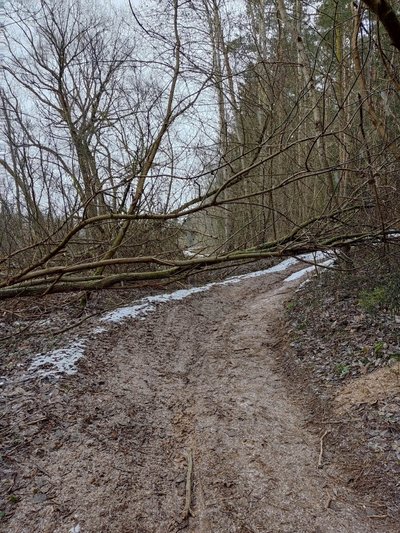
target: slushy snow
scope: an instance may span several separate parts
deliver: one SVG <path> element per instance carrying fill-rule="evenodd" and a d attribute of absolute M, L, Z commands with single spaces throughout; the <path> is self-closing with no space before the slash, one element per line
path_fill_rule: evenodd
<path fill-rule="evenodd" d="M 116 309 L 103 315 L 100 320 L 103 324 L 110 323 L 118 323 L 130 318 L 143 319 L 150 313 L 155 310 L 158 305 L 172 301 L 180 301 L 194 294 L 205 292 L 216 286 L 226 286 L 236 284 L 248 279 L 259 277 L 274 273 L 282 272 L 301 261 L 313 264 L 293 274 L 283 281 L 287 282 L 296 280 L 315 269 L 317 265 L 324 267 L 333 264 L 333 259 L 328 259 L 328 254 L 324 252 L 317 253 L 303 254 L 297 258 L 291 257 L 267 269 L 232 277 L 220 282 L 212 282 L 203 286 L 186 289 L 180 289 L 168 294 L 162 294 L 145 297 L 138 301 L 133 305 Z M 54 350 L 44 354 L 38 354 L 34 356 L 28 371 L 39 373 L 42 377 L 66 374 L 70 375 L 78 372 L 77 363 L 84 354 L 88 339 L 84 337 L 74 341 L 70 346 Z M 101 325 L 92 330 L 92 335 L 100 334 L 106 331 L 108 327 Z"/>

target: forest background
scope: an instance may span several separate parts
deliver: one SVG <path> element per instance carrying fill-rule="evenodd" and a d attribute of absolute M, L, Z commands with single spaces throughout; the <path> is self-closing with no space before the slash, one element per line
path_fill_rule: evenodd
<path fill-rule="evenodd" d="M 293 255 L 306 251 L 339 249 L 346 255 L 351 245 L 368 242 L 390 242 L 399 231 L 399 151 L 400 23 L 397 15 L 398 2 L 327 0 L 322 2 L 250 0 L 179 0 L 115 3 L 112 8 L 105 2 L 46 0 L 20 0 L 4 4 L 2 32 L 0 194 L 0 298 L 138 285 L 153 280 L 177 280 L 205 268 L 259 258 Z"/>

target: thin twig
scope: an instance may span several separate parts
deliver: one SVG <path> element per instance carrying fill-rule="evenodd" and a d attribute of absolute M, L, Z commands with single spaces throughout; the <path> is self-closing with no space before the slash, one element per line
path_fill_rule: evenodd
<path fill-rule="evenodd" d="M 193 463 L 193 454 L 192 450 L 189 450 L 187 459 L 188 461 L 186 481 L 186 492 L 185 505 L 183 513 L 183 520 L 187 520 L 191 514 L 193 516 L 190 506 L 191 504 L 192 494 L 192 485 Z"/>
<path fill-rule="evenodd" d="M 326 510 L 327 509 L 328 509 L 332 508 L 330 507 L 333 500 L 332 496 L 328 495 L 327 501 L 325 505 Z"/>
<path fill-rule="evenodd" d="M 33 421 L 26 422 L 26 425 L 33 425 L 40 422 L 44 421 L 48 419 L 47 417 L 41 417 L 41 418 L 33 420 Z"/>
<path fill-rule="evenodd" d="M 320 450 L 318 464 L 318 468 L 322 468 L 323 466 L 323 450 L 324 438 L 331 432 L 330 428 L 323 433 L 323 434 L 320 439 Z"/>

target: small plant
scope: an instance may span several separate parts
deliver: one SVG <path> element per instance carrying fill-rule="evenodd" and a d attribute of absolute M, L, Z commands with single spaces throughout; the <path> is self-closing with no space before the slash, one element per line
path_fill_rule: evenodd
<path fill-rule="evenodd" d="M 341 378 L 345 377 L 350 371 L 350 365 L 349 365 L 345 363 L 340 363 L 335 366 L 335 373 Z"/>
<path fill-rule="evenodd" d="M 381 285 L 371 290 L 365 290 L 361 291 L 359 299 L 359 304 L 366 312 L 373 313 L 377 312 L 380 309 L 386 309 L 393 315 L 400 314 L 400 273 L 387 275 Z"/>
<path fill-rule="evenodd" d="M 382 341 L 377 341 L 379 342 L 376 342 L 373 348 L 373 349 L 375 356 L 380 357 L 382 356 L 385 345 L 386 344 Z"/>
<path fill-rule="evenodd" d="M 387 307 L 393 315 L 400 314 L 400 274 L 395 274 L 397 275 L 392 275 L 388 281 L 386 292 Z"/>
<path fill-rule="evenodd" d="M 366 312 L 371 313 L 376 312 L 379 308 L 383 306 L 386 300 L 386 287 L 377 287 L 373 289 L 361 291 L 359 300 L 359 304 Z"/>

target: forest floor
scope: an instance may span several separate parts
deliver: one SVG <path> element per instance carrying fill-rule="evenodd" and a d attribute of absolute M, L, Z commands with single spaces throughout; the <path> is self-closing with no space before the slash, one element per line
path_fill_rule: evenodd
<path fill-rule="evenodd" d="M 19 341 L 7 333 L 17 311 L 4 311 L 3 324 L 2 411 L 0 421 L 2 465 L 0 532 L 12 533 L 160 533 L 184 531 L 196 533 L 309 533 L 395 532 L 399 515 L 398 472 L 399 458 L 399 406 L 400 370 L 395 359 L 397 334 L 391 323 L 368 318 L 346 288 L 337 289 L 333 275 L 325 274 L 296 292 L 301 280 L 283 281 L 304 265 L 293 263 L 286 270 L 214 287 L 179 300 L 156 305 L 148 315 L 105 323 L 94 317 L 53 340 L 45 335 L 46 319 L 34 323 L 38 334 L 24 337 L 29 330 L 21 318 Z M 78 373 L 68 375 L 40 374 L 32 365 L 33 353 L 59 347 L 59 342 L 68 343 L 85 354 L 77 363 Z M 55 315 L 61 329 L 65 329 L 65 312 Z"/>

